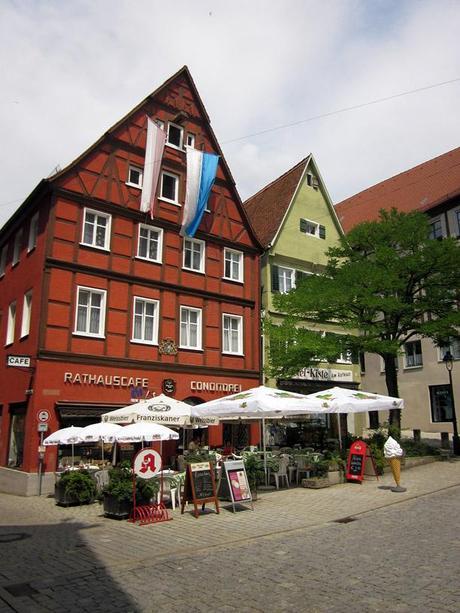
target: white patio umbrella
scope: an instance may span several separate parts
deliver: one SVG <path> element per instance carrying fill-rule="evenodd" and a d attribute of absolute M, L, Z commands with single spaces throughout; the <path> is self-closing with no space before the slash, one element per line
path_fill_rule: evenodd
<path fill-rule="evenodd" d="M 86 443 L 99 442 L 101 443 L 102 462 L 104 460 L 104 443 L 112 443 L 116 441 L 115 437 L 116 433 L 122 430 L 122 426 L 116 424 L 100 422 L 98 422 L 82 428 L 78 436 L 78 442 Z"/>
<path fill-rule="evenodd" d="M 302 416 L 308 414 L 323 413 L 322 402 L 297 393 L 277 389 L 264 386 L 254 388 L 195 406 L 196 414 L 201 417 L 212 415 L 222 418 L 262 419 L 262 436 L 264 456 L 264 467 L 267 480 L 265 425 L 265 419 L 278 419 L 290 416 Z"/>
<path fill-rule="evenodd" d="M 364 391 L 338 387 L 334 387 L 307 395 L 313 400 L 321 400 L 323 412 L 327 413 L 344 414 L 396 409 L 400 409 L 404 408 L 404 399 Z M 340 447 L 341 447 L 341 440 L 340 423 L 338 428 Z"/>
<path fill-rule="evenodd" d="M 72 426 L 58 430 L 51 434 L 42 441 L 45 446 L 61 445 L 65 445 L 70 444 L 72 451 L 72 467 L 74 464 L 74 445 L 78 440 L 78 436 L 83 428 Z"/>
<path fill-rule="evenodd" d="M 182 427 L 188 425 L 200 425 L 204 426 L 218 424 L 218 419 L 211 415 L 204 417 L 197 416 L 196 411 L 197 407 L 161 394 L 150 399 L 131 404 L 102 415 L 102 421 L 107 423 L 126 424 L 140 422 L 147 422 L 161 424 L 168 426 Z"/>
<path fill-rule="evenodd" d="M 176 440 L 179 438 L 179 434 L 173 430 L 160 424 L 145 422 L 138 422 L 120 428 L 120 431 L 115 436 L 115 440 L 121 443 L 136 442 L 145 442 L 169 440 Z"/>

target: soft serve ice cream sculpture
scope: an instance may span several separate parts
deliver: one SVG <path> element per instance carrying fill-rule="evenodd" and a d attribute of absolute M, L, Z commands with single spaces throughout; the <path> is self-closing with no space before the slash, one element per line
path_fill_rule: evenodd
<path fill-rule="evenodd" d="M 396 488 L 393 488 L 393 491 L 406 491 L 400 487 L 400 482 L 401 458 L 403 454 L 403 450 L 396 440 L 389 436 L 389 437 L 384 445 L 384 455 L 389 461 L 393 476 L 396 483 Z"/>

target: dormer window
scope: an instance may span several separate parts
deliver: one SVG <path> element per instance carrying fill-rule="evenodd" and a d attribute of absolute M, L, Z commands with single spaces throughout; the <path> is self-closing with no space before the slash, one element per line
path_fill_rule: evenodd
<path fill-rule="evenodd" d="M 170 122 L 168 123 L 167 144 L 179 149 L 183 149 L 183 128 L 177 125 Z"/>

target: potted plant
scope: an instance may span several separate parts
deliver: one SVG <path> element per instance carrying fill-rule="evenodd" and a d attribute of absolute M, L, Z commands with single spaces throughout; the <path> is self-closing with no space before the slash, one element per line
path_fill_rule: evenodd
<path fill-rule="evenodd" d="M 325 459 L 321 456 L 312 456 L 311 463 L 313 474 L 310 478 L 304 479 L 302 481 L 302 486 L 308 488 L 318 489 L 320 488 L 329 487 L 331 484 L 328 477 L 329 460 Z"/>
<path fill-rule="evenodd" d="M 263 459 L 258 454 L 251 452 L 246 452 L 243 459 L 245 465 L 246 473 L 253 500 L 257 500 L 257 484 L 263 483 L 265 475 Z"/>
<path fill-rule="evenodd" d="M 94 501 L 96 493 L 96 483 L 87 470 L 77 470 L 75 471 L 68 471 L 63 474 L 55 485 L 55 500 L 57 505 L 64 506 L 86 504 Z"/>
<path fill-rule="evenodd" d="M 131 465 L 129 461 L 124 461 L 118 466 L 109 470 L 109 482 L 103 491 L 103 502 L 104 514 L 109 517 L 118 518 L 127 518 L 131 512 L 133 504 L 133 482 Z M 139 478 L 136 479 L 136 505 L 150 504 L 151 499 L 155 497 L 159 489 L 159 482 L 157 478 L 147 480 Z"/>

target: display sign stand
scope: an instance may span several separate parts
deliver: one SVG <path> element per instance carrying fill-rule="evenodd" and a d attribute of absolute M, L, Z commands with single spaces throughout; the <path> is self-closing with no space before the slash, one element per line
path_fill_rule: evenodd
<path fill-rule="evenodd" d="M 217 496 L 216 486 L 214 474 L 214 470 L 210 462 L 200 462 L 187 465 L 181 508 L 181 514 L 183 514 L 187 502 L 192 502 L 194 506 L 194 512 L 195 518 L 199 518 L 199 512 L 198 507 L 201 503 L 201 510 L 203 511 L 207 502 L 214 502 L 217 514 L 220 514 L 219 504 Z"/>
<path fill-rule="evenodd" d="M 373 475 L 378 479 L 378 475 L 376 465 L 369 446 L 361 440 L 356 440 L 350 447 L 347 464 L 346 477 L 347 481 L 352 481 L 361 483 L 364 480 L 365 474 L 366 461 L 369 460 L 373 470 Z"/>
<path fill-rule="evenodd" d="M 254 510 L 251 491 L 249 485 L 244 463 L 242 460 L 236 460 L 234 461 L 227 461 L 223 462 L 223 466 L 224 476 L 232 504 L 233 512 L 235 512 L 235 505 L 244 504 L 250 504 L 252 510 Z"/>

